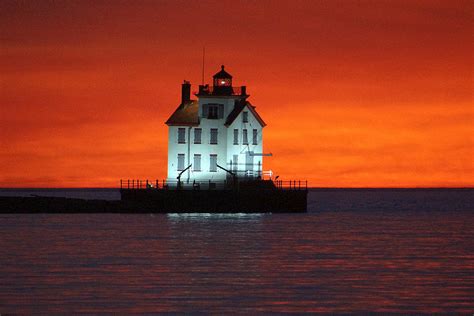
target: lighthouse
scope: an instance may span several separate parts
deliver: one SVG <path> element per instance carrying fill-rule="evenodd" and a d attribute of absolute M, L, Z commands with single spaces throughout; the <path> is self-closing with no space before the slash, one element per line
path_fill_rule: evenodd
<path fill-rule="evenodd" d="M 153 181 L 136 179 L 120 181 L 121 200 L 128 201 L 121 207 L 150 212 L 184 213 L 195 212 L 200 213 L 305 212 L 307 207 L 307 182 L 298 180 L 278 180 L 278 176 L 273 179 L 271 171 L 263 170 L 263 158 L 272 154 L 263 154 L 263 129 L 266 125 L 254 106 L 248 101 L 249 95 L 245 86 L 233 86 L 233 76 L 222 67 L 213 77 L 212 84 L 199 85 L 197 91 L 191 94 L 191 83 L 185 80 L 181 87 L 181 102 L 166 122 L 168 129 L 168 148 L 167 179 Z"/>
<path fill-rule="evenodd" d="M 181 88 L 181 101 L 179 105 L 166 122 L 168 126 L 168 152 L 167 183 L 171 186 L 180 186 L 184 188 L 222 188 L 230 182 L 261 179 L 264 175 L 263 166 L 263 129 L 266 125 L 254 106 L 249 102 L 246 86 L 235 87 L 232 83 L 233 77 L 225 69 L 224 65 L 213 77 L 212 85 L 207 84 L 199 85 L 199 89 L 192 99 L 190 82 L 184 81 Z"/>

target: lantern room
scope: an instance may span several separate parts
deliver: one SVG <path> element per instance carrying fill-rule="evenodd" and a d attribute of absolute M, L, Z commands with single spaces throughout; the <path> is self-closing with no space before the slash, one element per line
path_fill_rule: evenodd
<path fill-rule="evenodd" d="M 231 95 L 233 94 L 232 83 L 232 77 L 229 73 L 224 70 L 224 65 L 222 65 L 220 71 L 213 76 L 213 93 L 219 95 Z"/>
<path fill-rule="evenodd" d="M 212 86 L 205 84 L 199 85 L 199 91 L 194 95 L 203 97 L 204 96 L 212 97 L 229 96 L 237 96 L 245 98 L 249 96 L 247 93 L 245 86 L 237 87 L 232 86 L 232 75 L 225 71 L 223 64 L 220 71 L 213 76 L 213 82 Z"/>
<path fill-rule="evenodd" d="M 214 87 L 231 87 L 232 85 L 232 76 L 224 70 L 224 65 L 221 66 L 221 71 L 220 71 L 213 76 L 214 81 L 213 83 Z"/>

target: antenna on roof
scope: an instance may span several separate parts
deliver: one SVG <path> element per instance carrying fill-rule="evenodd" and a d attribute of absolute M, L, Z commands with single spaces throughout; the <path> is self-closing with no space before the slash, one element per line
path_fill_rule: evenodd
<path fill-rule="evenodd" d="M 205 46 L 203 46 L 203 51 L 202 66 L 202 85 L 204 85 L 204 76 L 205 60 Z"/>

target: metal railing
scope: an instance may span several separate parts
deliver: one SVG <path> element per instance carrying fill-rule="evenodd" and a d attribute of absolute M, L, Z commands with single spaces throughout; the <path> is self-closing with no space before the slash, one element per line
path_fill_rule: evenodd
<path fill-rule="evenodd" d="M 276 180 L 274 181 L 273 181 L 275 185 L 278 189 L 282 189 L 299 190 L 306 190 L 308 189 L 308 185 L 307 180 L 292 180 L 286 181 L 280 180 Z"/>
<path fill-rule="evenodd" d="M 173 180 L 156 180 L 128 179 L 126 180 L 120 179 L 120 189 L 137 190 L 147 189 L 150 190 L 174 190 L 178 189 L 195 190 L 211 190 L 216 189 L 220 190 L 225 189 L 239 189 L 242 185 L 242 187 L 249 183 L 258 184 L 267 184 L 266 186 L 262 186 L 262 188 L 270 188 L 284 190 L 308 190 L 307 180 L 291 180 L 287 181 L 281 180 L 265 180 L 243 179 L 238 179 L 235 183 L 232 179 L 228 180 L 210 180 L 206 181 L 186 180 L 181 181 Z"/>
<path fill-rule="evenodd" d="M 245 96 L 247 95 L 246 86 L 219 86 L 215 87 L 211 85 L 201 85 L 199 86 L 199 90 L 198 92 L 194 92 L 194 94 L 199 95 L 222 95 L 241 96 Z"/>

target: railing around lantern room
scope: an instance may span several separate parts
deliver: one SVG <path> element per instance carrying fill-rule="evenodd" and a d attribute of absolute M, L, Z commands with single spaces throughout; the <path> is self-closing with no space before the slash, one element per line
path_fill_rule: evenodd
<path fill-rule="evenodd" d="M 202 96 L 247 96 L 246 86 L 212 86 L 205 84 L 207 85 L 199 85 L 199 91 L 194 93 L 197 95 Z"/>

